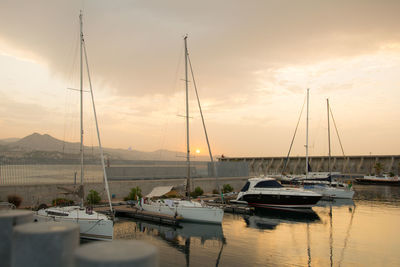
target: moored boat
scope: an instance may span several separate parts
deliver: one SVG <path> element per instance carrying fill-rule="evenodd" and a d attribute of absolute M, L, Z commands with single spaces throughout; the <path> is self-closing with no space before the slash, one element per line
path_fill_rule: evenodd
<path fill-rule="evenodd" d="M 398 176 L 394 176 L 392 177 L 385 174 L 383 175 L 365 176 L 362 178 L 356 178 L 356 182 L 360 184 L 383 185 L 400 185 L 400 180 Z"/>
<path fill-rule="evenodd" d="M 88 62 L 87 61 L 86 48 L 83 36 L 83 30 L 82 12 L 79 16 L 80 22 L 80 94 L 80 165 L 81 169 L 80 176 L 80 180 L 81 184 L 77 191 L 68 192 L 77 195 L 81 198 L 80 206 L 59 207 L 55 207 L 39 209 L 36 214 L 34 214 L 35 221 L 52 221 L 78 224 L 80 228 L 80 237 L 83 238 L 98 240 L 113 240 L 113 230 L 114 223 L 113 218 L 109 218 L 108 216 L 93 211 L 91 207 L 84 207 L 84 191 L 83 187 L 84 179 L 84 168 L 83 119 L 83 52 L 84 52 L 90 89 L 92 103 L 97 133 L 101 162 L 103 173 L 105 189 L 111 214 L 113 213 L 108 185 L 107 174 L 105 170 L 104 156 L 100 138 L 100 135 L 95 106 L 92 85 L 90 79 Z"/>
<path fill-rule="evenodd" d="M 186 157 L 187 169 L 186 192 L 186 200 L 173 199 L 165 200 L 161 200 L 159 199 L 154 201 L 150 199 L 144 203 L 144 200 L 141 204 L 142 210 L 157 212 L 163 214 L 182 217 L 182 220 L 196 222 L 221 224 L 223 219 L 224 210 L 219 207 L 211 206 L 191 200 L 190 197 L 191 180 L 190 171 L 190 161 L 189 126 L 189 107 L 188 94 L 189 96 L 188 87 L 188 67 L 190 66 L 192 76 L 200 113 L 202 119 L 203 127 L 208 147 L 211 163 L 213 165 L 215 174 L 216 174 L 213 159 L 204 120 L 198 95 L 192 68 L 187 47 L 187 36 L 184 37 L 185 57 L 185 74 L 186 108 L 186 140 L 187 150 Z M 149 196 L 157 196 L 154 194 L 150 193 Z M 159 194 L 160 197 L 163 194 Z"/>
<path fill-rule="evenodd" d="M 113 232 L 114 228 L 113 225 L 113 221 L 109 219 L 106 215 L 98 213 L 94 211 L 90 208 L 82 208 L 79 206 L 70 206 L 66 207 L 53 207 L 39 210 L 34 216 L 36 221 L 41 222 L 53 221 L 57 222 L 70 223 L 78 224 L 80 229 L 80 237 L 88 239 L 108 241 L 113 239 Z"/>
<path fill-rule="evenodd" d="M 288 210 L 305 209 L 313 207 L 322 197 L 322 195 L 311 191 L 303 190 L 305 189 L 283 187 L 279 182 L 272 178 L 259 177 L 259 178 L 250 178 L 238 195 L 236 202 L 245 202 L 250 206 L 261 208 L 284 209 Z"/>
<path fill-rule="evenodd" d="M 324 183 L 317 183 L 313 184 L 304 184 L 303 187 L 305 190 L 309 190 L 320 194 L 325 198 L 333 198 L 348 199 L 352 199 L 355 193 L 351 186 L 344 186 L 344 184 L 340 183 L 336 183 L 336 186 L 332 186 L 332 184 Z"/>
<path fill-rule="evenodd" d="M 223 219 L 224 212 L 222 208 L 210 206 L 194 201 L 189 200 L 171 199 L 160 200 L 162 199 L 154 201 L 150 200 L 145 203 L 140 204 L 144 210 L 164 214 L 172 216 L 177 216 L 182 217 L 182 221 L 197 222 L 204 223 L 221 224 Z"/>

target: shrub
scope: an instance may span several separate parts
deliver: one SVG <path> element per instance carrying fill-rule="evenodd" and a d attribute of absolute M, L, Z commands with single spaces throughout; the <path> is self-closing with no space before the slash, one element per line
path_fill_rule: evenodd
<path fill-rule="evenodd" d="M 219 194 L 219 193 L 218 189 L 213 189 L 212 193 L 215 194 Z"/>
<path fill-rule="evenodd" d="M 89 195 L 88 193 L 87 200 L 88 204 L 93 205 L 100 203 L 101 199 L 101 198 L 98 192 L 94 190 L 90 190 Z"/>
<path fill-rule="evenodd" d="M 9 195 L 7 196 L 8 202 L 13 204 L 17 207 L 19 207 L 22 201 L 22 198 L 20 196 L 16 195 Z"/>
<path fill-rule="evenodd" d="M 57 198 L 52 200 L 52 205 L 55 206 L 69 206 L 74 204 L 74 202 L 75 201 L 64 198 Z"/>
<path fill-rule="evenodd" d="M 137 200 L 142 197 L 142 195 L 140 187 L 137 186 L 133 188 L 132 187 L 130 192 L 127 198 L 126 196 L 124 199 L 125 201 L 130 200 Z"/>
<path fill-rule="evenodd" d="M 229 184 L 224 184 L 223 187 L 223 191 L 222 189 L 223 193 L 228 193 L 233 191 L 233 187 Z"/>
<path fill-rule="evenodd" d="M 191 197 L 197 197 L 201 195 L 203 195 L 204 192 L 203 189 L 199 188 L 201 187 L 196 187 L 194 191 L 192 193 L 191 191 L 191 195 L 190 193 Z"/>

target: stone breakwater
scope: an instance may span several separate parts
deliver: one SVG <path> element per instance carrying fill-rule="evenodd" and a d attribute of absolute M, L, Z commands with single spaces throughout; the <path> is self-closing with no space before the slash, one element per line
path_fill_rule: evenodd
<path fill-rule="evenodd" d="M 309 157 L 309 164 L 313 172 L 329 172 L 329 165 L 332 172 L 339 172 L 343 174 L 348 174 L 360 176 L 376 172 L 376 165 L 379 164 L 382 172 L 398 174 L 400 173 L 400 155 L 362 155 L 358 156 L 331 156 L 330 165 L 328 156 L 313 156 Z M 306 159 L 304 156 L 300 157 L 291 156 L 286 162 L 286 157 L 229 157 L 219 158 L 219 163 L 248 163 L 248 175 L 252 176 L 263 175 L 280 174 L 286 163 L 285 171 L 286 173 L 295 174 L 301 174 L 305 172 L 306 163 Z"/>

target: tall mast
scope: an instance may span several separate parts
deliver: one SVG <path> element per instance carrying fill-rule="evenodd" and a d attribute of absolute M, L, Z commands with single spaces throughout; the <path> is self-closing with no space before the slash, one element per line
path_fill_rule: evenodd
<path fill-rule="evenodd" d="M 80 18 L 80 144 L 81 164 L 81 173 L 80 175 L 81 185 L 83 185 L 84 170 L 83 166 L 84 160 L 83 133 L 83 55 L 82 51 L 83 45 L 83 28 L 82 15 L 82 11 L 80 11 L 79 20 Z M 81 204 L 83 207 L 83 202 L 84 200 L 82 195 Z"/>
<path fill-rule="evenodd" d="M 88 81 L 90 89 L 93 110 L 95 121 L 96 128 L 97 132 L 98 141 L 100 153 L 102 167 L 104 179 L 105 189 L 106 191 L 109 204 L 110 211 L 113 217 L 113 212 L 108 183 L 107 175 L 105 167 L 104 158 L 104 154 L 103 150 L 100 136 L 100 132 L 97 118 L 97 114 L 94 99 L 94 95 L 92 87 L 91 79 L 90 75 L 88 59 L 87 55 L 85 42 L 83 42 L 84 53 L 85 57 L 86 69 L 88 77 Z"/>
<path fill-rule="evenodd" d="M 331 184 L 331 164 L 330 166 L 331 158 L 331 151 L 330 134 L 330 113 L 329 104 L 329 100 L 327 97 L 327 112 L 328 132 L 328 154 L 329 152 L 328 160 L 328 164 L 329 176 L 330 186 Z"/>
<path fill-rule="evenodd" d="M 186 34 L 184 38 L 185 52 L 185 79 L 186 99 L 186 130 L 187 150 L 187 184 L 186 188 L 187 192 L 186 192 L 188 199 L 190 196 L 191 187 L 190 184 L 190 157 L 189 136 L 189 108 L 188 87 L 188 57 L 187 40 L 187 36 Z"/>
<path fill-rule="evenodd" d="M 306 157 L 306 180 L 308 177 L 308 167 L 309 163 L 308 152 L 308 140 L 309 122 L 309 89 L 307 89 L 307 108 L 306 125 Z"/>

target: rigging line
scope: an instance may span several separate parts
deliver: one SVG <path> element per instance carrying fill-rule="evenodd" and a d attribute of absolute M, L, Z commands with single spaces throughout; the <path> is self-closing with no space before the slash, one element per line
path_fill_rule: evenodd
<path fill-rule="evenodd" d="M 70 57 L 73 59 L 70 66 L 66 66 L 67 74 L 68 72 L 67 79 L 70 83 L 72 83 L 74 70 L 76 69 L 75 66 L 77 59 L 78 50 L 79 44 L 79 38 L 77 35 L 73 35 L 75 36 L 75 41 L 72 43 L 76 44 L 69 50 L 67 54 L 69 59 Z M 68 110 L 67 109 L 69 101 L 69 93 L 67 92 L 65 97 L 64 118 L 64 124 L 63 141 L 63 145 L 62 150 L 64 155 L 65 151 L 65 142 L 67 138 L 66 136 L 67 122 L 68 118 L 67 117 L 70 111 Z"/>
<path fill-rule="evenodd" d="M 331 106 L 329 107 L 331 116 L 334 123 L 335 128 L 336 132 L 339 142 L 342 152 L 344 158 L 345 156 L 345 155 L 341 140 L 339 134 L 336 124 L 335 120 L 333 116 L 333 112 L 332 111 Z"/>
<path fill-rule="evenodd" d="M 179 58 L 177 63 L 176 68 L 175 74 L 172 86 L 172 90 L 175 91 L 178 79 L 178 75 L 180 68 L 182 60 L 182 55 L 185 54 L 181 52 L 184 51 L 184 45 L 182 45 L 179 54 Z M 166 133 L 168 129 L 168 126 L 170 121 L 170 117 L 168 115 L 163 129 L 164 134 L 161 139 L 159 160 L 162 160 L 162 153 L 164 146 L 166 138 Z M 177 110 L 176 114 L 180 113 Z M 167 113 L 164 114 L 167 115 Z"/>
<path fill-rule="evenodd" d="M 84 51 L 85 60 L 86 64 L 88 79 L 92 101 L 93 113 L 96 125 L 97 134 L 100 153 L 101 155 L 101 161 L 104 177 L 105 190 L 106 189 L 110 210 L 112 215 L 113 214 L 113 210 L 110 196 L 108 183 L 106 170 L 105 169 L 104 156 L 102 147 L 101 142 L 99 128 L 97 118 L 96 110 L 95 106 L 94 97 L 91 80 L 89 69 L 89 66 L 87 56 L 86 45 L 84 39 L 82 39 L 82 43 Z"/>
<path fill-rule="evenodd" d="M 217 173 L 215 164 L 213 158 L 210 145 L 208 136 L 205 123 L 203 114 L 199 98 L 198 93 L 198 92 L 195 80 L 192 66 L 189 54 L 187 55 L 191 72 L 192 78 L 197 100 L 200 113 L 202 121 L 204 132 L 207 143 L 209 154 L 213 170 L 214 175 L 217 180 Z M 221 193 L 222 193 L 220 189 L 219 183 L 217 181 L 217 190 Z"/>
<path fill-rule="evenodd" d="M 303 103 L 300 114 L 294 133 L 289 149 L 287 156 L 285 160 L 285 163 L 281 172 L 282 174 L 286 169 L 290 154 L 295 138 L 298 128 L 302 115 L 304 109 L 306 97 L 305 96 Z"/>
<path fill-rule="evenodd" d="M 69 51 L 68 56 L 72 58 L 73 59 L 71 63 L 71 65 L 67 66 L 67 79 L 69 83 L 73 84 L 74 76 L 74 72 L 77 68 L 76 65 L 77 65 L 79 42 L 80 37 L 77 35 L 75 35 L 75 39 L 73 48 Z M 74 118 L 73 117 L 70 105 L 69 105 L 72 101 L 69 92 L 67 91 L 65 102 L 65 106 L 64 111 L 65 111 L 64 118 L 64 122 L 63 151 L 64 154 L 65 150 L 65 144 L 67 139 L 72 136 L 67 136 L 67 130 L 65 129 L 69 129 L 72 127 L 68 127 L 68 122 L 72 122 Z"/>
<path fill-rule="evenodd" d="M 314 156 L 316 154 L 315 150 L 314 150 L 316 146 L 315 143 L 321 138 L 319 134 L 320 131 L 324 129 L 324 126 L 322 126 L 321 127 L 323 118 L 321 113 L 318 113 L 319 117 L 315 117 L 315 122 L 318 118 L 318 122 L 313 124 L 317 126 L 316 128 L 313 128 L 313 132 L 311 133 L 315 133 L 311 136 L 313 136 L 312 140 L 312 144 L 310 147 L 312 150 Z M 326 153 L 324 152 L 324 154 L 328 154 Z M 325 136 L 324 134 L 323 136 Z M 326 147 L 325 148 L 326 150 Z"/>

